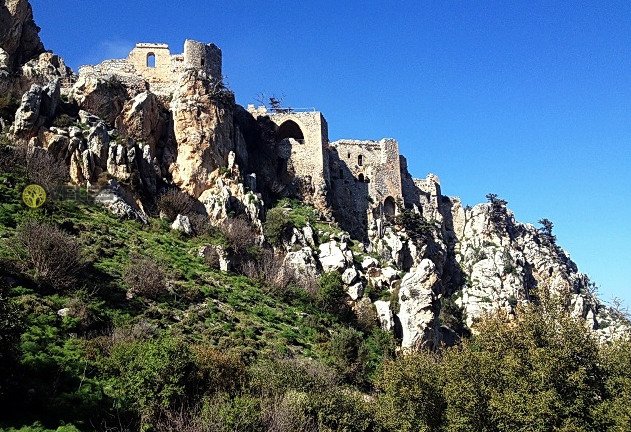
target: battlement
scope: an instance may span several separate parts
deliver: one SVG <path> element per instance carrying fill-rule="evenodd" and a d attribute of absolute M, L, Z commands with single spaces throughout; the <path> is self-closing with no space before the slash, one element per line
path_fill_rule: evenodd
<path fill-rule="evenodd" d="M 126 59 L 107 60 L 96 66 L 82 66 L 79 71 L 79 76 L 95 76 L 116 75 L 124 82 L 133 81 L 132 77 L 141 78 L 147 82 L 151 91 L 157 94 L 169 94 L 181 74 L 188 69 L 197 69 L 205 72 L 210 79 L 222 80 L 222 52 L 216 45 L 203 43 L 187 39 L 184 44 L 184 53 L 172 55 L 168 44 L 158 43 L 137 43 Z"/>

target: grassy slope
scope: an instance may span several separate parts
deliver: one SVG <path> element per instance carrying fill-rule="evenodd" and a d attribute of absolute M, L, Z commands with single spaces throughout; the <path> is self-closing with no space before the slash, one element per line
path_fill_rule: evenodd
<path fill-rule="evenodd" d="M 263 286 L 245 277 L 211 270 L 196 253 L 199 246 L 219 240 L 207 237 L 188 238 L 170 229 L 166 222 L 156 219 L 146 226 L 134 221 L 121 221 L 103 209 L 85 200 L 64 200 L 48 203 L 41 209 L 31 210 L 22 205 L 19 195 L 25 183 L 9 174 L 0 174 L 0 275 L 14 278 L 9 293 L 28 318 L 21 339 L 22 363 L 33 367 L 33 386 L 37 387 L 40 374 L 65 374 L 75 378 L 81 375 L 86 340 L 111 333 L 113 328 L 144 329 L 156 336 L 163 334 L 178 335 L 192 343 L 199 343 L 237 352 L 246 361 L 265 354 L 289 354 L 318 357 L 320 353 L 319 346 L 328 339 L 330 331 L 341 325 L 335 317 L 312 306 L 308 298 L 296 292 L 289 300 L 270 295 Z M 78 238 L 82 245 L 86 262 L 78 286 L 65 290 L 39 287 L 29 279 L 28 273 L 11 270 L 13 240 L 17 226 L 26 218 L 36 218 L 53 222 Z M 141 298 L 128 299 L 121 275 L 132 253 L 151 256 L 163 265 L 171 286 L 170 293 L 156 302 Z M 93 318 L 87 327 L 76 318 L 60 317 L 57 312 L 78 299 L 86 306 Z"/>

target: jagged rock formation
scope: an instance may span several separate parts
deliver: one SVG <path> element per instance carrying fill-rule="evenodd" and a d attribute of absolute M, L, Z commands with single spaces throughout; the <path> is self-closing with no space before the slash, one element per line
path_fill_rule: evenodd
<path fill-rule="evenodd" d="M 485 312 L 501 309 L 514 314 L 519 304 L 552 295 L 561 298 L 565 307 L 605 340 L 631 330 L 630 326 L 589 292 L 589 281 L 548 233 L 517 222 L 501 200 L 464 209 L 457 198 L 442 196 L 439 178 L 413 179 L 395 140 L 368 141 L 344 140 L 329 144 L 327 122 L 320 112 L 273 111 L 236 105 L 234 97 L 221 83 L 221 53 L 217 47 L 187 40 L 183 56 L 171 56 L 166 45 L 138 44 L 127 60 L 113 60 L 94 67 L 82 68 L 79 77 L 72 75 L 59 57 L 44 51 L 27 0 L 5 0 L 0 9 L 0 92 L 21 97 L 19 104 L 6 103 L 0 112 L 11 125 L 11 134 L 19 144 L 44 149 L 57 159 L 67 162 L 72 182 L 100 189 L 95 199 L 117 215 L 147 222 L 149 214 L 157 215 L 156 200 L 162 190 L 177 188 L 195 199 L 206 219 L 217 225 L 234 214 L 244 215 L 261 234 L 266 205 L 281 197 L 295 197 L 316 207 L 322 220 L 330 224 L 332 230 L 318 229 L 310 225 L 288 231 L 275 252 L 284 254 L 285 267 L 294 269 L 306 282 L 327 271 L 339 272 L 354 310 L 373 308 L 383 328 L 396 333 L 405 349 L 453 341 L 470 329 Z M 178 215 L 171 226 L 188 234 L 194 231 L 187 215 Z M 156 48 L 165 60 L 155 71 L 145 63 Z M 229 256 L 220 253 L 220 266 L 226 270 L 230 268 Z M 218 253 L 208 247 L 199 254 Z"/>

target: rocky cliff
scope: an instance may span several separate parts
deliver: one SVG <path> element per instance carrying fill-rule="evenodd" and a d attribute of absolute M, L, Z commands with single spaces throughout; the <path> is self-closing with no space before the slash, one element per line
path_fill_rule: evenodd
<path fill-rule="evenodd" d="M 278 127 L 263 116 L 256 118 L 235 103 L 233 94 L 219 82 L 194 67 L 180 72 L 170 96 L 153 94 L 146 81 L 107 75 L 77 79 L 58 56 L 44 50 L 27 0 L 5 0 L 0 7 L 0 91 L 5 99 L 0 114 L 3 133 L 32 153 L 39 148 L 67 166 L 71 182 L 99 189 L 97 200 L 122 217 L 132 217 L 144 221 L 159 214 L 158 199 L 165 191 L 178 189 L 199 203 L 198 215 L 216 225 L 232 217 L 242 215 L 262 234 L 265 210 L 281 197 L 299 198 L 284 185 L 276 137 Z M 551 232 L 516 222 L 503 200 L 491 196 L 490 202 L 465 209 L 457 198 L 442 196 L 436 176 L 414 181 L 403 163 L 400 175 L 404 200 L 387 212 L 372 212 L 367 225 L 358 228 L 364 235 L 352 237 L 331 220 L 322 220 L 284 231 L 275 252 L 284 256 L 284 265 L 309 279 L 328 272 L 340 272 L 351 306 L 358 314 L 370 310 L 383 328 L 395 332 L 405 349 L 453 342 L 474 329 L 476 321 L 485 313 L 500 309 L 515 315 L 520 304 L 553 297 L 605 340 L 630 331 L 629 323 L 590 293 L 590 282 L 557 244 Z M 174 227 L 192 233 L 187 215 L 177 215 Z M 318 215 L 331 214 L 330 209 L 320 207 Z"/>

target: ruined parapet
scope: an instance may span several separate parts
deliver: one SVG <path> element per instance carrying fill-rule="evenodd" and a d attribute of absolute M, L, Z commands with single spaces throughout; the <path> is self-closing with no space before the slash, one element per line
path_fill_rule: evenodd
<path fill-rule="evenodd" d="M 383 204 L 387 198 L 395 202 L 403 200 L 400 161 L 397 141 L 393 139 L 383 139 L 379 141 L 341 140 L 331 143 L 331 147 L 336 150 L 339 161 L 337 168 L 338 172 L 334 178 L 339 179 L 341 173 L 339 164 L 344 164 L 353 176 L 355 180 L 369 184 L 368 192 L 370 197 L 375 204 Z"/>

